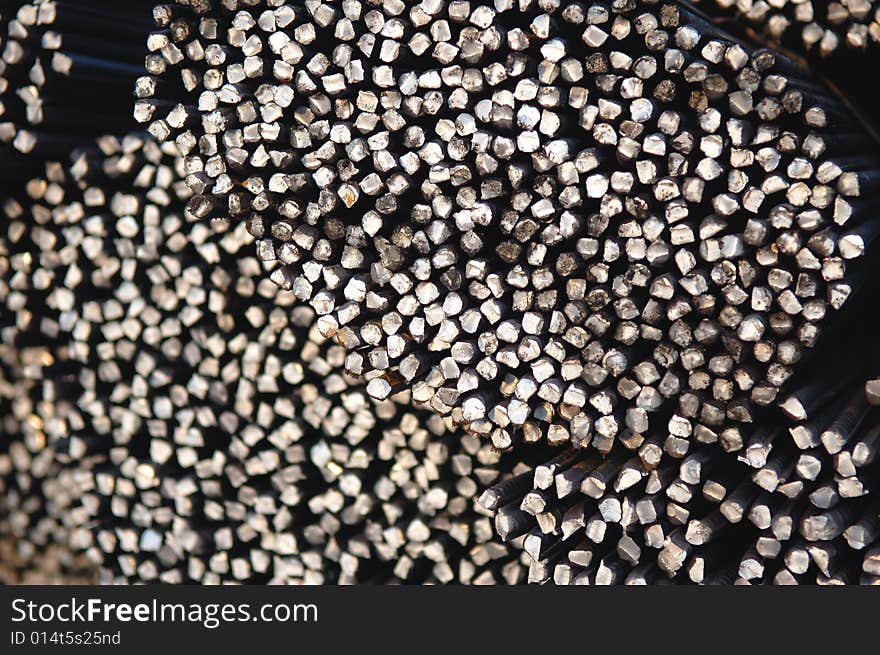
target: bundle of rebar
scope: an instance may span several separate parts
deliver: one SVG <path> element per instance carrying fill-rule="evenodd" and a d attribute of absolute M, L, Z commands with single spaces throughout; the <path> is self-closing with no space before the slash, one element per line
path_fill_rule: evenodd
<path fill-rule="evenodd" d="M 52 527 L 54 542 L 91 558 L 103 581 L 221 582 L 498 581 L 523 577 L 523 570 L 493 534 L 490 520 L 475 510 L 477 490 L 511 472 L 516 464 L 470 435 L 449 430 L 440 417 L 409 408 L 406 393 L 389 402 L 372 401 L 362 383 L 343 373 L 344 351 L 316 333 L 311 308 L 291 308 L 293 296 L 267 281 L 256 257 L 240 253 L 250 241 L 241 225 L 229 231 L 223 223 L 206 226 L 181 212 L 187 191 L 178 178 L 180 160 L 142 135 L 103 139 L 98 147 L 77 153 L 68 172 L 59 166 L 28 185 L 28 214 L 43 220 L 32 228 L 15 219 L 23 205 L 10 208 L 9 238 L 20 251 L 28 240 L 28 269 L 9 274 L 7 305 L 34 320 L 5 328 L 4 338 L 20 352 L 27 341 L 39 345 L 42 385 L 26 408 L 27 438 L 0 459 L 15 481 L 49 503 L 29 505 L 8 489 L 16 535 L 30 535 L 41 523 Z M 33 464 L 35 455 L 46 459 L 47 474 Z"/>
<path fill-rule="evenodd" d="M 677 462 L 663 459 L 659 438 L 649 438 L 637 449 L 603 458 L 582 450 L 568 449 L 527 473 L 488 488 L 479 501 L 494 513 L 497 532 L 530 555 L 529 581 L 562 584 L 653 584 L 663 580 L 702 584 L 879 584 L 876 542 L 880 528 L 880 509 L 867 486 L 876 478 L 875 461 L 880 433 L 869 386 L 846 378 L 832 382 L 824 400 L 820 402 L 815 384 L 796 386 L 783 404 L 783 411 L 797 421 L 766 420 L 733 448 L 700 445 Z"/>
<path fill-rule="evenodd" d="M 871 143 L 841 105 L 792 63 L 766 50 L 748 50 L 678 5 L 619 3 L 561 7 L 552 18 L 538 3 L 499 3 L 507 12 L 463 3 L 426 3 L 411 11 L 412 33 L 399 5 L 362 13 L 358 2 L 335 8 L 319 3 L 221 14 L 229 24 L 202 17 L 180 18 L 154 56 L 191 86 L 192 104 L 141 100 L 136 111 L 157 138 L 174 138 L 184 148 L 194 215 L 245 219 L 263 260 L 278 263 L 272 278 L 316 309 L 320 331 L 349 348 L 348 371 L 369 376 L 368 391 L 379 399 L 410 385 L 415 399 L 507 449 L 517 439 L 593 446 L 608 453 L 618 434 L 647 432 L 651 416 L 678 409 L 670 428 L 676 436 L 715 432 L 725 421 L 750 422 L 755 406 L 772 403 L 803 351 L 815 343 L 826 315 L 842 306 L 856 281 L 846 262 L 862 255 L 876 225 L 870 212 L 876 164 Z M 206 53 L 221 35 L 229 41 L 216 61 Z M 218 67 L 217 88 L 201 87 Z M 335 33 L 350 34 L 351 45 L 330 39 Z"/>
<path fill-rule="evenodd" d="M 872 0 L 699 0 L 694 1 L 707 12 L 716 9 L 734 14 L 745 20 L 775 42 L 828 57 L 844 49 L 863 51 L 876 48 L 880 40 L 880 4 Z"/>
<path fill-rule="evenodd" d="M 0 142 L 3 146 L 4 171 L 20 165 L 22 154 L 64 161 L 74 147 L 80 147 L 109 131 L 130 129 L 129 109 L 131 82 L 142 68 L 145 51 L 144 34 L 148 28 L 151 3 L 145 0 L 95 4 L 78 0 L 13 0 L 0 13 L 0 52 Z"/>
<path fill-rule="evenodd" d="M 5 192 L 6 229 L 0 237 L 0 409 L 9 441 L 0 450 L 0 531 L 14 536 L 21 571 L 40 568 L 37 553 L 54 543 L 53 572 L 74 576 L 85 556 L 102 582 L 289 583 L 848 584 L 880 581 L 880 509 L 876 501 L 880 362 L 872 334 L 880 149 L 868 112 L 834 86 L 834 57 L 814 66 L 810 57 L 835 52 L 832 26 L 845 26 L 847 44 L 860 49 L 873 39 L 871 3 L 766 5 L 702 2 L 704 15 L 683 1 L 605 0 L 580 4 L 549 0 L 450 1 L 180 0 L 94 11 L 88 2 L 25 2 L 8 28 L 7 78 L 30 76 L 34 89 L 10 82 L 3 94 L 14 147 L 42 170 Z M 79 62 L 117 99 L 102 106 L 70 73 Z M 117 103 L 124 85 L 134 88 L 133 115 L 148 132 L 126 134 Z M 802 24 L 806 64 L 779 49 L 789 44 L 783 14 Z M 51 125 L 59 148 L 20 148 L 35 124 Z M 726 8 L 761 24 L 755 35 L 727 33 Z M 146 43 L 145 74 L 132 72 L 133 32 Z M 106 28 L 131 13 L 135 18 L 105 41 Z"/>

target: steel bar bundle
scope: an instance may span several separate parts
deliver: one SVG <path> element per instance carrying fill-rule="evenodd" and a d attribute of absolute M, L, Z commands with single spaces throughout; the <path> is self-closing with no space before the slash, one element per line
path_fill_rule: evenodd
<path fill-rule="evenodd" d="M 748 50 L 678 5 L 618 2 L 581 11 L 576 4 L 549 15 L 540 3 L 499 3 L 503 11 L 461 3 L 419 5 L 405 23 L 402 3 L 363 13 L 355 2 L 338 9 L 320 3 L 220 13 L 221 18 L 180 17 L 168 40 L 155 43 L 165 77 L 177 73 L 190 90 L 192 104 L 143 99 L 135 111 L 157 138 L 173 138 L 184 149 L 194 215 L 245 219 L 262 259 L 277 263 L 272 278 L 316 309 L 320 331 L 349 348 L 348 371 L 369 376 L 368 391 L 379 400 L 408 385 L 417 400 L 505 449 L 520 440 L 611 449 L 618 435 L 648 432 L 650 418 L 669 424 L 670 439 L 711 439 L 725 421 L 750 423 L 756 406 L 771 404 L 805 349 L 815 344 L 826 316 L 842 306 L 857 280 L 847 261 L 861 257 L 876 225 L 871 212 L 877 162 L 868 139 L 846 110 L 794 64 L 766 50 Z M 230 40 L 216 60 L 206 54 L 220 37 Z M 337 31 L 350 36 L 351 45 L 330 39 Z M 200 86 L 216 72 L 217 89 Z M 158 88 L 151 77 L 138 88 Z M 586 57 L 566 56 L 579 47 Z M 271 67 L 274 85 L 263 81 Z M 368 37 L 356 39 L 360 23 Z"/>
<path fill-rule="evenodd" d="M 795 385 L 781 406 L 780 416 L 764 422 L 731 447 L 698 446 L 679 461 L 663 461 L 659 438 L 647 438 L 641 445 L 605 459 L 584 450 L 568 449 L 527 473 L 489 488 L 479 501 L 494 513 L 498 534 L 523 549 L 530 557 L 529 581 L 560 584 L 641 585 L 667 581 L 702 584 L 878 584 L 876 539 L 880 525 L 880 509 L 867 486 L 877 479 L 878 416 L 871 406 L 878 400 L 857 374 L 823 382 L 825 394 L 818 394 L 815 382 Z M 832 371 L 835 365 L 823 362 Z"/>
<path fill-rule="evenodd" d="M 150 2 L 143 0 L 95 4 L 79 0 L 9 0 L 0 11 L 0 150 L 6 179 L 23 180 L 17 170 L 23 167 L 26 175 L 34 173 L 33 166 L 43 160 L 65 161 L 73 148 L 83 146 L 108 131 L 123 131 L 132 128 L 129 107 L 132 80 L 142 68 L 145 51 L 144 34 L 149 25 Z"/>
<path fill-rule="evenodd" d="M 826 57 L 845 49 L 862 50 L 875 49 L 880 41 L 880 4 L 872 0 L 806 0 L 801 2 L 786 0 L 695 0 L 696 4 L 708 12 L 716 8 L 738 15 L 777 43 L 781 43 Z"/>
<path fill-rule="evenodd" d="M 844 70 L 845 52 L 871 52 L 876 22 L 871 3 L 740 3 L 645 0 L 451 0 L 182 0 L 96 9 L 85 0 L 33 1 L 4 14 L 1 135 L 10 152 L 0 235 L 0 416 L 0 538 L 12 562 L 10 580 L 90 576 L 104 583 L 741 584 L 875 584 L 880 580 L 879 359 L 872 331 L 876 283 L 880 146 L 858 70 Z M 756 27 L 752 33 L 723 18 L 735 11 Z"/>
<path fill-rule="evenodd" d="M 440 417 L 409 408 L 406 394 L 382 403 L 369 398 L 362 383 L 344 374 L 345 352 L 316 333 L 310 308 L 290 308 L 294 298 L 267 280 L 255 256 L 241 253 L 251 242 L 242 225 L 230 231 L 222 222 L 207 227 L 181 211 L 186 196 L 173 146 L 161 148 L 143 135 L 101 139 L 98 147 L 78 152 L 68 171 L 58 165 L 28 185 L 27 213 L 42 220 L 32 228 L 18 220 L 23 204 L 9 206 L 9 237 L 29 268 L 6 271 L 7 307 L 34 321 L 4 327 L 4 339 L 21 351 L 31 342 L 44 368 L 37 377 L 47 380 L 26 408 L 27 438 L 0 456 L 1 467 L 15 472 L 14 480 L 53 502 L 33 508 L 8 490 L 15 533 L 29 536 L 42 521 L 53 528 L 53 540 L 92 559 L 103 581 L 222 582 L 353 582 L 357 581 L 516 582 L 524 573 L 505 547 L 495 539 L 490 519 L 474 510 L 476 491 L 525 462 L 502 462 L 501 454 L 469 434 L 450 432 Z M 52 473 L 40 476 L 32 457 L 43 457 Z"/>

